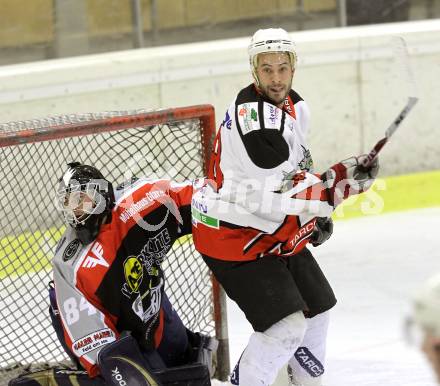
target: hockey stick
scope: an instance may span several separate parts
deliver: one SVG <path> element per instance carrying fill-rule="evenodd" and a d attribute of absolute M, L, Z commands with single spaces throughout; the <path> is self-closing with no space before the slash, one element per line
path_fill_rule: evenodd
<path fill-rule="evenodd" d="M 402 66 L 404 71 L 404 75 L 409 85 L 410 93 L 407 103 L 399 114 L 387 129 L 385 133 L 385 137 L 380 139 L 362 162 L 362 165 L 366 170 L 376 158 L 381 150 L 385 145 L 412 109 L 418 100 L 415 81 L 408 56 L 408 52 L 405 40 L 401 37 L 395 37 L 393 40 L 396 58 Z"/>

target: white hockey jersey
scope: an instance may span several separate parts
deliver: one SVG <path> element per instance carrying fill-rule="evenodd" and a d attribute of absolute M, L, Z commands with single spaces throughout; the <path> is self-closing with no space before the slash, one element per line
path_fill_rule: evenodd
<path fill-rule="evenodd" d="M 309 111 L 305 101 L 292 89 L 281 108 L 274 105 L 260 93 L 253 84 L 240 91 L 227 111 L 216 138 L 208 176 L 211 182 L 201 187 L 193 196 L 192 202 L 194 243 L 200 252 L 211 257 L 228 260 L 250 260 L 266 254 L 289 254 L 298 252 L 305 244 L 313 229 L 315 216 L 327 216 L 333 211 L 321 194 L 322 186 L 320 178 L 310 173 L 313 163 L 306 141 L 309 119 Z M 292 243 L 296 234 L 302 234 Z"/>

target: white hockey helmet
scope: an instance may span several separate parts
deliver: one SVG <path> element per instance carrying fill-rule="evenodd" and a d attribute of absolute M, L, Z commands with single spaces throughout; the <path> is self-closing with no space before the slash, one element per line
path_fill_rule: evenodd
<path fill-rule="evenodd" d="M 278 52 L 288 52 L 293 70 L 296 67 L 297 55 L 294 42 L 286 31 L 281 28 L 270 28 L 268 29 L 261 29 L 255 32 L 251 40 L 248 50 L 250 64 L 254 77 L 256 78 L 257 57 L 259 53 Z"/>
<path fill-rule="evenodd" d="M 426 332 L 428 332 L 434 336 L 440 338 L 440 274 L 437 274 L 425 282 L 414 298 L 414 306 L 413 317 L 414 321 L 420 328 Z"/>

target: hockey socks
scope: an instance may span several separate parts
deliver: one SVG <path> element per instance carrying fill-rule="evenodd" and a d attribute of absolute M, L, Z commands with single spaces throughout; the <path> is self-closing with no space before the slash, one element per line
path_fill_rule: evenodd
<path fill-rule="evenodd" d="M 234 385 L 247 386 L 267 386 L 273 383 L 281 367 L 286 364 L 295 352 L 302 341 L 306 328 L 306 321 L 301 310 L 288 316 L 279 321 L 263 332 L 254 332 L 251 336 L 248 344 L 234 370 L 231 376 L 231 383 Z"/>

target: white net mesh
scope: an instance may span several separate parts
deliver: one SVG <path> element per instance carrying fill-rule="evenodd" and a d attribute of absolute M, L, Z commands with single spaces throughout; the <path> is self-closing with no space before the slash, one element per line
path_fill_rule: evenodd
<path fill-rule="evenodd" d="M 116 185 L 134 176 L 168 177 L 178 181 L 204 176 L 203 170 L 205 150 L 202 146 L 204 131 L 200 118 L 144 126 L 137 123 L 128 129 L 95 133 L 80 136 L 66 137 L 40 142 L 31 142 L 13 146 L 0 147 L 0 359 L 0 385 L 6 385 L 12 374 L 23 365 L 61 361 L 67 359 L 50 324 L 47 287 L 51 277 L 51 260 L 55 246 L 64 228 L 61 219 L 54 207 L 56 183 L 65 168 L 67 162 L 78 161 L 95 166 Z M 214 335 L 215 326 L 212 307 L 212 285 L 208 270 L 198 255 L 190 239 L 176 243 L 164 264 L 169 297 L 188 328 Z M 3 139 L 32 129 L 40 133 L 57 132 L 57 126 L 69 126 L 80 127 L 97 121 L 108 120 L 108 130 L 112 130 L 112 118 L 133 116 L 143 111 L 61 116 L 29 121 L 0 124 L 0 146 Z"/>

